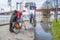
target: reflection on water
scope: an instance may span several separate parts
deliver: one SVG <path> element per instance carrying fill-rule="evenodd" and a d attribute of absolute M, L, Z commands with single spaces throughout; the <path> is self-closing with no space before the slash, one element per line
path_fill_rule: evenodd
<path fill-rule="evenodd" d="M 42 26 L 41 23 L 36 23 L 35 32 L 35 40 L 52 40 L 52 36 L 51 32 L 48 31 L 48 32 L 45 31 Z M 45 28 L 45 27 L 44 26 L 44 28 Z"/>
<path fill-rule="evenodd" d="M 53 40 L 51 28 L 51 22 L 54 20 L 54 15 L 52 15 L 48 18 L 44 18 L 42 14 L 38 13 L 40 14 L 36 14 L 40 16 L 36 16 L 36 20 L 37 24 L 36 22 L 35 33 L 35 39 L 33 40 Z M 49 21 L 50 23 L 48 23 Z M 40 22 L 41 21 L 43 22 Z"/>

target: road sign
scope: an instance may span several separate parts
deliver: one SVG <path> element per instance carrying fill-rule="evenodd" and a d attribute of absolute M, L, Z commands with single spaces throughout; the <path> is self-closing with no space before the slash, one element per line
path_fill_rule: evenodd
<path fill-rule="evenodd" d="M 34 6 L 30 6 L 30 10 L 35 10 L 37 8 Z"/>

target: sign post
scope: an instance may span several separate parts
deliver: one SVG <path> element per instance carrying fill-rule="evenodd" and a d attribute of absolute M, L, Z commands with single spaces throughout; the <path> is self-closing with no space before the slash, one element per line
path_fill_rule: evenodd
<path fill-rule="evenodd" d="M 11 0 L 8 0 L 8 6 L 10 6 L 10 11 L 12 11 L 12 9 Z"/>
<path fill-rule="evenodd" d="M 16 10 L 18 10 L 18 4 L 20 3 L 16 2 Z"/>
<path fill-rule="evenodd" d="M 11 0 L 8 0 L 8 6 L 11 6 Z"/>

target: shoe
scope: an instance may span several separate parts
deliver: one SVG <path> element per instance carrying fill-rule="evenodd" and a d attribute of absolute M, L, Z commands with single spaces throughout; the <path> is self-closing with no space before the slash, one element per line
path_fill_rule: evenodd
<path fill-rule="evenodd" d="M 13 33 L 13 30 L 9 29 L 10 32 Z"/>

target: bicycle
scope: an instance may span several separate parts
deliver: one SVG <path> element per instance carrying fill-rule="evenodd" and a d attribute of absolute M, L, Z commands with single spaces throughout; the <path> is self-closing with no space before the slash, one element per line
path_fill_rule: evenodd
<path fill-rule="evenodd" d="M 17 22 L 12 22 L 12 29 L 15 34 L 18 34 L 20 32 L 22 25 L 20 24 L 19 26 L 19 22 L 15 21 Z"/>
<path fill-rule="evenodd" d="M 17 21 L 16 22 L 12 22 L 12 29 L 15 34 L 18 34 L 22 28 L 24 26 L 25 30 L 27 30 L 25 25 L 22 24 L 25 22 L 22 20 L 21 22 Z"/>

